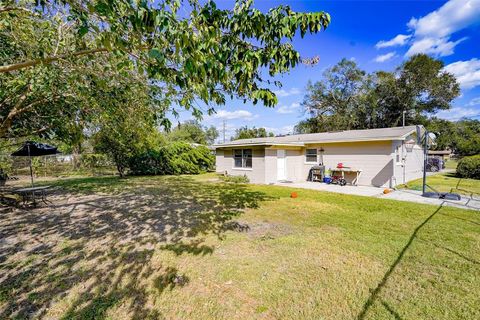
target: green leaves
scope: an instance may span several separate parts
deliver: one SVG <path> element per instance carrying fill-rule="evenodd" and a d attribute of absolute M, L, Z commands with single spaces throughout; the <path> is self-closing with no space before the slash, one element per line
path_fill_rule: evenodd
<path fill-rule="evenodd" d="M 161 62 L 163 61 L 165 57 L 163 53 L 159 49 L 155 48 L 151 49 L 150 49 L 148 54 L 149 54 L 150 57 L 155 59 L 159 62 Z"/>
<path fill-rule="evenodd" d="M 120 76 L 128 76 L 134 67 L 137 76 L 148 75 L 148 82 L 159 88 L 154 95 L 154 102 L 173 109 L 179 106 L 192 111 L 194 116 L 201 117 L 203 112 L 191 106 L 197 98 L 208 104 L 224 104 L 228 95 L 270 106 L 276 105 L 277 100 L 264 79 L 288 71 L 300 62 L 300 56 L 290 42 L 296 34 L 317 33 L 329 26 L 330 16 L 324 12 L 308 13 L 293 12 L 289 6 L 280 6 L 271 9 L 266 13 L 254 8 L 254 0 L 237 0 L 233 9 L 219 9 L 213 1 L 203 2 L 192 0 L 162 0 L 158 1 L 102 0 L 91 2 L 71 0 L 62 1 L 53 0 L 43 2 L 45 10 L 38 10 L 33 2 L 20 3 L 26 8 L 38 11 L 36 16 L 24 14 L 14 21 L 14 25 L 0 30 L 0 34 L 9 44 L 13 43 L 15 53 L 3 52 L 10 70 L 22 70 L 25 61 L 32 61 L 31 69 L 43 64 L 53 64 L 68 71 L 68 63 L 80 65 L 83 53 L 97 49 L 102 49 L 101 53 L 90 54 L 86 61 L 113 57 L 113 63 L 105 65 L 118 69 Z M 185 5 L 181 14 L 177 12 L 181 5 Z"/>

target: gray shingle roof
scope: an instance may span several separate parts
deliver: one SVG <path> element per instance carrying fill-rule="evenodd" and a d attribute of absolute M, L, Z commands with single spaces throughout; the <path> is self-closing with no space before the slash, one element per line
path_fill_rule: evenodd
<path fill-rule="evenodd" d="M 424 130 L 422 126 L 408 126 L 404 127 L 382 128 L 377 129 L 355 130 L 328 132 L 308 134 L 302 134 L 279 137 L 273 137 L 245 139 L 236 140 L 222 144 L 215 145 L 217 148 L 233 146 L 250 145 L 295 145 L 301 146 L 305 144 L 314 143 L 352 142 L 363 141 L 399 140 L 403 140 L 407 136 L 419 130 Z"/>

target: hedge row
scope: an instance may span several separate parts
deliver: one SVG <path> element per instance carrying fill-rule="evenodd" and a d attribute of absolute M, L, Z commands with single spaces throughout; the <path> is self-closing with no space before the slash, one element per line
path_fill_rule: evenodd
<path fill-rule="evenodd" d="M 158 150 L 150 150 L 130 158 L 129 163 L 130 173 L 134 175 L 164 175 L 171 174 L 175 175 L 182 174 L 198 174 L 209 170 L 213 168 L 215 161 L 214 157 L 210 150 L 204 146 L 197 146 L 184 142 L 176 142 L 165 145 Z"/>

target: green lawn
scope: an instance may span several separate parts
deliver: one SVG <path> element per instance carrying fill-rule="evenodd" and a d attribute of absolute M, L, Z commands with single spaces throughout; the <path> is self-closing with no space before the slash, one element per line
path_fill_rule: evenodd
<path fill-rule="evenodd" d="M 471 196 L 472 195 L 478 197 L 480 194 L 480 180 L 472 179 L 460 178 L 456 177 L 455 173 L 440 173 L 435 175 L 427 177 L 427 184 L 436 190 L 442 192 L 453 192 Z M 422 190 L 422 179 L 418 179 L 408 182 L 405 187 L 414 190 Z"/>
<path fill-rule="evenodd" d="M 458 161 L 454 159 L 450 159 L 446 161 L 445 164 L 446 169 L 456 169 L 458 162 Z"/>
<path fill-rule="evenodd" d="M 0 254 L 0 318 L 93 319 L 480 319 L 480 215 L 473 211 L 306 190 L 219 182 L 213 174 L 191 177 L 74 178 L 57 182 L 61 189 L 54 198 L 55 207 L 23 211 L 1 210 L 0 231 L 2 250 Z M 292 191 L 298 192 L 298 198 L 289 198 Z"/>

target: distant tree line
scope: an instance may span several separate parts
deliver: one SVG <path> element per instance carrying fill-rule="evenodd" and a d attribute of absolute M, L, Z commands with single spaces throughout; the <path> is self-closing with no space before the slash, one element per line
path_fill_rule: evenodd
<path fill-rule="evenodd" d="M 314 83 L 310 82 L 307 87 L 307 92 L 302 103 L 305 111 L 309 117 L 305 120 L 299 122 L 295 127 L 295 133 L 310 133 L 343 130 L 366 129 L 401 126 L 404 120 L 406 125 L 413 125 L 422 124 L 430 130 L 438 133 L 438 141 L 435 148 L 442 149 L 448 148 L 461 155 L 470 155 L 480 153 L 480 122 L 476 120 L 463 120 L 455 122 L 436 118 L 435 114 L 442 110 L 447 110 L 451 108 L 451 103 L 460 93 L 460 86 L 453 75 L 445 71 L 443 62 L 423 54 L 418 54 L 403 63 L 392 72 L 381 71 L 368 73 L 358 67 L 355 61 L 343 59 L 334 66 L 325 71 L 321 80 Z"/>
<path fill-rule="evenodd" d="M 269 137 L 273 137 L 276 135 L 272 132 L 268 132 L 265 128 L 261 127 L 262 128 L 256 128 L 254 125 L 251 129 L 247 126 L 243 126 L 235 130 L 235 134 L 231 137 L 231 140 L 246 139 L 256 138 Z"/>

